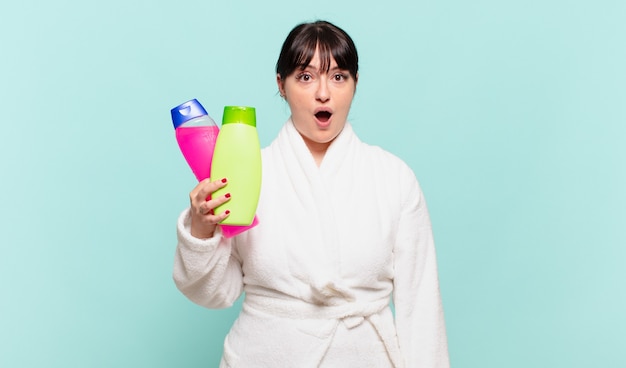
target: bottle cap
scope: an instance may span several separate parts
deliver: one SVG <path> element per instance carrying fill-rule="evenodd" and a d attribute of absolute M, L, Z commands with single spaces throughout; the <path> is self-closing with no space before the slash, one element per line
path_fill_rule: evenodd
<path fill-rule="evenodd" d="M 197 99 L 192 99 L 172 109 L 171 110 L 171 115 L 174 128 L 176 128 L 182 124 L 194 118 L 208 114 L 207 112 Z"/>
<path fill-rule="evenodd" d="M 254 107 L 236 106 L 224 106 L 224 112 L 222 121 L 222 125 L 232 123 L 241 123 L 256 127 L 256 116 Z"/>

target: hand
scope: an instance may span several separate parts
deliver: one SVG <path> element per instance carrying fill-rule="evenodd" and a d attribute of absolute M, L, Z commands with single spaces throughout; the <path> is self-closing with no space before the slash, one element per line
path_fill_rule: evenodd
<path fill-rule="evenodd" d="M 227 185 L 227 181 L 225 178 L 217 181 L 212 181 L 208 178 L 199 183 L 190 193 L 191 219 L 191 235 L 197 238 L 206 239 L 213 236 L 218 223 L 225 219 L 229 215 L 230 211 L 226 210 L 219 215 L 214 215 L 213 209 L 226 202 L 231 198 L 229 193 L 217 198 L 209 199 L 211 194 L 217 190 Z"/>

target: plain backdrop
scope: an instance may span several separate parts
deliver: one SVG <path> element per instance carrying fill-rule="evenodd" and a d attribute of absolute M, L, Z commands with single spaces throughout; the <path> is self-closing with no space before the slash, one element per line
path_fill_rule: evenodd
<path fill-rule="evenodd" d="M 171 278 L 177 216 L 186 206 L 195 180 L 177 147 L 169 109 L 197 97 L 219 123 L 224 105 L 256 106 L 261 145 L 268 146 L 289 115 L 288 106 L 277 94 L 274 67 L 283 39 L 298 22 L 330 19 L 353 36 L 360 54 L 360 78 L 350 118 L 360 139 L 396 153 L 414 169 L 426 195 L 434 227 L 452 365 L 456 367 L 625 367 L 626 193 L 626 2 L 619 0 L 337 1 L 304 2 L 280 0 L 250 1 L 2 1 L 0 15 L 0 367 L 217 367 L 223 340 L 241 305 L 225 310 L 210 310 L 194 305 L 178 292 Z"/>

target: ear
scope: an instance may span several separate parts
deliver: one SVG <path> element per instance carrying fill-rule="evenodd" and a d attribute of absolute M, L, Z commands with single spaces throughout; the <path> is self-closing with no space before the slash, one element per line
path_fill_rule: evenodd
<path fill-rule="evenodd" d="M 284 82 L 279 74 L 276 75 L 276 80 L 278 88 L 279 93 L 283 98 L 285 97 Z"/>
<path fill-rule="evenodd" d="M 359 76 L 359 74 L 358 71 L 354 77 L 354 82 L 353 93 L 356 94 L 356 92 Z"/>

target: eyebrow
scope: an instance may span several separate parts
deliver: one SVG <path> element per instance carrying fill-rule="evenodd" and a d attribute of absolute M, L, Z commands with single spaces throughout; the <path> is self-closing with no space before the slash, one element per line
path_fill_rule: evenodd
<path fill-rule="evenodd" d="M 309 64 L 305 66 L 301 66 L 301 70 L 312 69 L 318 71 L 320 70 L 320 67 L 317 66 L 312 64 Z M 346 69 L 340 68 L 337 64 L 335 67 L 329 68 L 328 72 L 337 71 L 343 71 L 348 69 Z"/>

